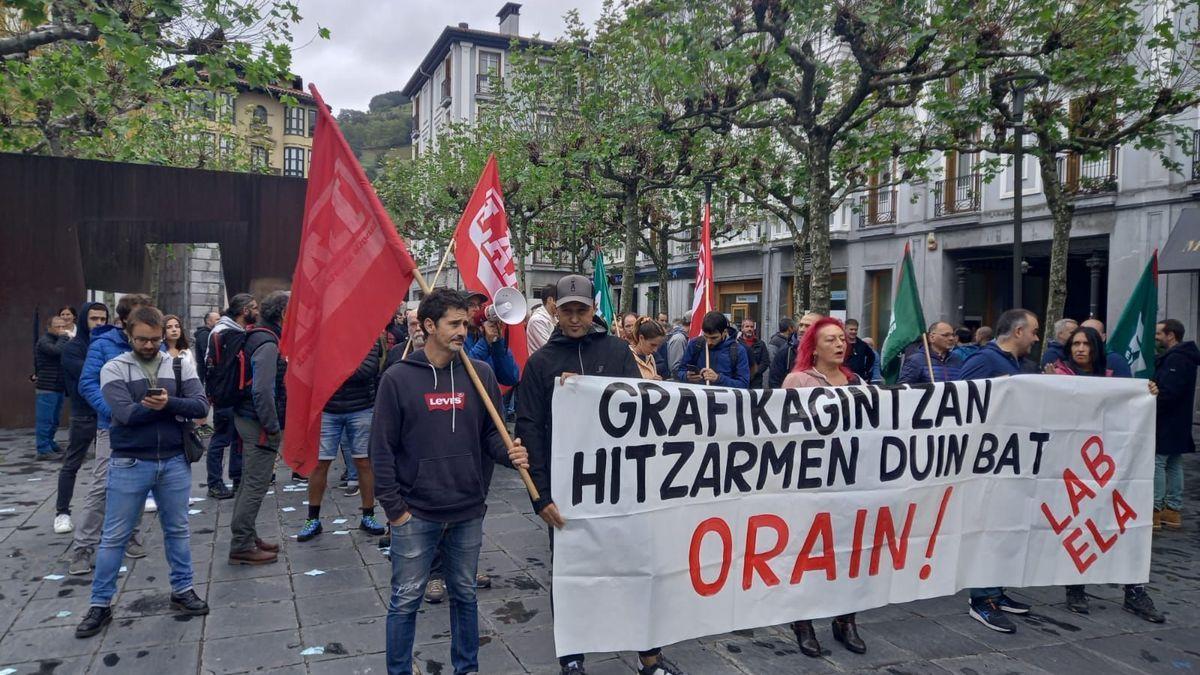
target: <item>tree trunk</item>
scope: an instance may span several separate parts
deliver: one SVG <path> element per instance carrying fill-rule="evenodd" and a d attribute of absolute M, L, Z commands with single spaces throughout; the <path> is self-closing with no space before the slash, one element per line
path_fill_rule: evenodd
<path fill-rule="evenodd" d="M 528 297 L 532 297 L 532 289 L 527 287 L 526 264 L 526 253 L 531 250 L 526 235 L 527 229 L 520 219 L 510 219 L 510 236 L 513 240 L 511 244 L 516 260 L 517 288 Z"/>
<path fill-rule="evenodd" d="M 618 311 L 622 313 L 633 311 L 637 288 L 636 283 L 637 259 L 640 236 L 638 206 L 638 192 L 636 187 L 626 186 L 625 196 L 622 202 L 622 218 L 625 240 L 625 257 L 622 267 L 623 271 L 621 301 Z M 614 320 L 611 325 L 617 325 Z"/>
<path fill-rule="evenodd" d="M 831 271 L 830 240 L 828 223 L 831 210 L 831 196 L 828 155 L 820 147 L 810 151 L 809 164 L 809 190 L 807 202 L 807 217 L 805 225 L 811 261 L 811 277 L 809 281 L 809 294 L 807 310 L 828 316 L 830 309 L 830 283 Z"/>
<path fill-rule="evenodd" d="M 793 320 L 798 321 L 807 304 L 808 279 L 805 269 L 805 258 L 807 251 L 807 229 L 793 229 L 793 255 L 792 316 Z"/>
<path fill-rule="evenodd" d="M 1051 215 L 1053 226 L 1046 312 L 1043 333 L 1063 316 L 1067 291 L 1067 271 L 1073 208 L 1060 183 L 1055 156 L 1047 155 L 1038 158 L 1046 203 Z"/>
<path fill-rule="evenodd" d="M 670 241 L 668 224 L 660 233 L 658 239 L 658 252 L 656 263 L 658 275 L 658 299 L 659 303 L 658 312 L 667 314 L 669 320 L 671 316 L 669 309 L 668 294 L 670 254 L 669 245 Z M 660 260 L 662 264 L 657 264 Z"/>

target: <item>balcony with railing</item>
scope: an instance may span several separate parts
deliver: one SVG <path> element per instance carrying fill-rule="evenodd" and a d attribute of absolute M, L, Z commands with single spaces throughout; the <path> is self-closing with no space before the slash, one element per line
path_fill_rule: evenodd
<path fill-rule="evenodd" d="M 896 189 L 879 190 L 878 188 L 859 198 L 856 209 L 857 224 L 859 228 L 895 224 L 897 216 L 897 201 L 898 197 Z"/>
<path fill-rule="evenodd" d="M 1193 181 L 1200 181 L 1200 129 L 1193 130 L 1193 136 L 1191 177 Z"/>
<path fill-rule="evenodd" d="M 496 87 L 494 86 L 491 73 L 480 73 L 476 75 L 476 94 L 479 96 L 488 97 L 494 95 Z"/>
<path fill-rule="evenodd" d="M 978 212 L 980 209 L 981 175 L 977 173 L 948 179 L 937 181 L 934 188 L 934 216 L 939 217 Z"/>
<path fill-rule="evenodd" d="M 444 107 L 449 105 L 452 99 L 452 82 L 449 78 L 445 78 L 441 82 L 440 92 L 441 96 L 440 104 Z"/>
<path fill-rule="evenodd" d="M 1114 148 L 1091 160 L 1075 153 L 1057 158 L 1059 180 L 1064 192 L 1073 196 L 1084 196 L 1116 192 L 1118 187 L 1118 178 L 1117 149 Z"/>

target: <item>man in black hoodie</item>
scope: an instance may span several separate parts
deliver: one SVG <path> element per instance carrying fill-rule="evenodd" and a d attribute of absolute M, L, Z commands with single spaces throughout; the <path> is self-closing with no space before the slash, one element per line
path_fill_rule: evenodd
<path fill-rule="evenodd" d="M 1183 472 L 1182 455 L 1195 451 L 1193 433 L 1195 394 L 1197 379 L 1197 369 L 1200 365 L 1200 351 L 1194 341 L 1184 341 L 1184 326 L 1179 320 L 1167 319 L 1156 324 L 1156 343 L 1164 352 L 1159 356 L 1153 379 L 1159 388 L 1157 399 L 1155 475 L 1154 486 L 1154 525 L 1174 529 L 1182 528 Z"/>
<path fill-rule="evenodd" d="M 109 311 L 104 303 L 90 302 L 83 304 L 77 317 L 76 335 L 65 347 L 62 354 L 62 368 L 66 390 L 71 402 L 68 444 L 64 461 L 59 473 L 54 530 L 58 535 L 72 532 L 74 528 L 70 513 L 70 506 L 78 472 L 89 449 L 95 440 L 97 429 L 97 414 L 79 391 L 79 381 L 87 354 L 92 329 L 108 323 Z"/>
<path fill-rule="evenodd" d="M 379 384 L 369 450 L 376 478 L 376 495 L 391 524 L 392 590 L 387 619 L 387 665 L 389 674 L 411 674 L 416 619 L 434 555 L 440 550 L 450 602 L 452 664 L 455 673 L 478 672 L 478 621 L 475 583 L 492 461 L 515 467 L 528 467 L 527 455 L 518 438 L 510 451 L 486 410 L 485 403 L 459 361 L 468 329 L 468 303 L 461 293 L 440 287 L 423 298 L 417 318 L 427 337 L 425 347 L 386 370 Z M 502 405 L 499 389 L 493 370 L 480 360 L 471 359 L 494 407 Z"/>
<path fill-rule="evenodd" d="M 550 543 L 554 547 L 554 529 L 564 527 L 565 523 L 551 494 L 550 444 L 552 435 L 551 402 L 556 380 L 571 375 L 595 375 L 609 377 L 640 378 L 639 370 L 627 342 L 608 333 L 608 327 L 603 320 L 595 316 L 594 291 L 591 280 L 581 275 L 567 275 L 557 283 L 558 323 L 546 344 L 529 357 L 517 392 L 516 429 L 529 451 L 530 473 L 541 498 L 533 503 L 534 510 L 550 527 Z M 675 675 L 682 672 L 661 655 L 660 648 L 640 653 L 642 667 L 638 672 L 646 675 Z M 559 657 L 562 675 L 584 675 L 584 654 Z"/>

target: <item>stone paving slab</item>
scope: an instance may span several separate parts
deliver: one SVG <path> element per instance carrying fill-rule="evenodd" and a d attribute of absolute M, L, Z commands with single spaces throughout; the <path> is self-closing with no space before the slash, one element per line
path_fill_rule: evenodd
<path fill-rule="evenodd" d="M 125 561 L 127 570 L 119 576 L 114 621 L 102 634 L 85 641 L 73 638 L 74 627 L 87 609 L 91 578 L 66 575 L 70 536 L 52 532 L 57 466 L 34 461 L 31 431 L 0 431 L 0 673 L 172 673 L 191 674 L 259 672 L 288 675 L 384 673 L 385 619 L 391 567 L 378 550 L 376 539 L 356 529 L 360 503 L 332 486 L 321 509 L 326 533 L 307 543 L 293 539 L 305 516 L 306 491 L 288 488 L 290 473 L 280 464 L 277 485 L 265 501 L 259 521 L 261 535 L 282 541 L 283 550 L 278 563 L 256 567 L 227 565 L 231 503 L 206 498 L 202 465 L 193 469 L 192 551 L 198 592 L 213 608 L 207 617 L 177 617 L 167 603 L 167 571 L 158 521 L 149 515 L 143 521 L 148 558 Z M 820 659 L 802 657 L 787 626 L 767 627 L 702 638 L 667 647 L 667 654 L 692 675 L 727 675 L 810 673 L 880 673 L 923 675 L 1170 673 L 1200 673 L 1200 510 L 1200 458 L 1185 457 L 1189 498 L 1185 530 L 1155 535 L 1150 592 L 1169 620 L 1161 626 L 1145 622 L 1121 609 L 1122 590 L 1118 585 L 1089 586 L 1091 613 L 1079 616 L 1066 610 L 1062 588 L 1011 589 L 1013 594 L 1035 605 L 1032 615 L 1017 618 L 1018 634 L 1002 636 L 967 618 L 965 593 L 876 609 L 859 614 L 860 630 L 868 644 L 868 654 L 852 655 L 831 639 L 828 621 L 815 622 L 825 651 Z M 479 591 L 482 672 L 489 674 L 556 674 L 550 605 L 550 556 L 545 526 L 533 513 L 516 475 L 499 471 L 490 497 L 480 569 L 493 577 L 493 589 Z M 422 607 L 418 619 L 416 657 L 427 674 L 449 674 L 449 607 L 446 603 Z M 594 675 L 628 674 L 636 670 L 637 654 L 588 654 L 588 672 Z M 75 500 L 77 510 L 90 478 L 91 459 L 81 469 Z"/>

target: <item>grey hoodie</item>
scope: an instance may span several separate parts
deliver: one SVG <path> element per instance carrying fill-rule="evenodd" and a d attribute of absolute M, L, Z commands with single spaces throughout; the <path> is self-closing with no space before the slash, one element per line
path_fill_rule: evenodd
<path fill-rule="evenodd" d="M 502 437 L 493 423 L 480 396 L 457 356 L 444 368 L 433 367 L 423 351 L 417 351 L 384 372 L 379 384 L 370 439 L 370 455 L 375 475 L 375 495 L 391 521 L 408 511 L 421 519 L 445 523 L 460 522 L 483 516 L 493 461 L 511 467 Z M 499 409 L 502 403 L 495 375 L 486 363 L 471 360 L 494 405 Z"/>

